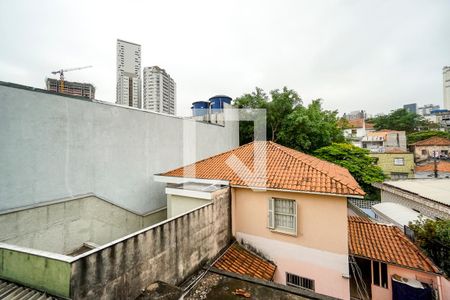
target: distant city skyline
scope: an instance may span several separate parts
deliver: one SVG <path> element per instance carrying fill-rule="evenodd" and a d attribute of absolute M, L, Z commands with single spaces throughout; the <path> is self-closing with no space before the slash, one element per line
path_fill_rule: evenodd
<path fill-rule="evenodd" d="M 143 109 L 174 115 L 176 114 L 176 84 L 173 78 L 163 69 L 158 66 L 153 66 L 149 67 L 144 67 L 143 74 Z"/>
<path fill-rule="evenodd" d="M 329 1 L 314 3 L 307 1 L 245 1 L 229 1 L 225 2 L 203 1 L 132 2 L 125 7 L 121 2 L 81 1 L 77 4 L 89 6 L 88 10 L 74 10 L 70 2 L 37 1 L 0 2 L 0 32 L 4 42 L 0 51 L 0 80 L 44 88 L 45 77 L 54 77 L 49 73 L 56 69 L 90 65 L 94 68 L 66 74 L 66 80 L 92 83 L 96 88 L 96 98 L 105 101 L 116 102 L 116 53 L 115 44 L 117 38 L 138 43 L 143 47 L 142 66 L 162 66 L 177 80 L 178 115 L 189 115 L 192 101 L 207 100 L 210 95 L 225 94 L 234 98 L 253 91 L 257 85 L 267 92 L 285 85 L 299 93 L 305 104 L 316 98 L 323 98 L 325 109 L 338 109 L 340 114 L 361 109 L 371 114 L 385 113 L 409 103 L 443 105 L 443 67 L 450 64 L 450 20 L 447 13 L 450 9 L 450 1 L 434 1 L 430 3 L 419 1 L 401 1 L 377 3 L 366 1 L 351 2 Z M 152 29 L 155 24 L 165 24 L 156 30 Z M 42 21 L 49 12 L 57 12 Z M 148 16 L 149 10 L 153 15 L 150 23 Z"/>
<path fill-rule="evenodd" d="M 124 105 L 137 108 L 142 108 L 142 93 L 141 89 L 142 85 L 141 76 L 142 78 L 141 69 L 141 45 L 126 41 L 117 39 L 117 55 L 116 59 L 117 65 L 117 76 L 116 99 L 116 104 Z"/>

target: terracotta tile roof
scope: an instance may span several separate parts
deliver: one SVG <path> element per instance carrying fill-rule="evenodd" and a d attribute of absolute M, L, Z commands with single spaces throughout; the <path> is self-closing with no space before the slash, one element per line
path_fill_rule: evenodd
<path fill-rule="evenodd" d="M 234 244 L 230 246 L 217 262 L 212 265 L 218 269 L 226 271 L 249 276 L 265 280 L 271 281 L 273 278 L 276 269 L 276 265 L 245 249 L 235 242 Z"/>
<path fill-rule="evenodd" d="M 436 273 L 440 273 L 440 271 L 428 257 L 412 242 L 406 237 L 398 227 L 391 225 L 375 223 L 366 218 L 349 216 L 348 218 L 349 242 L 349 250 L 350 254 L 405 267 L 422 271 Z"/>
<path fill-rule="evenodd" d="M 415 168 L 415 172 L 434 172 L 434 163 L 430 163 L 428 164 L 417 166 Z M 437 163 L 437 168 L 438 172 L 446 172 L 450 173 L 450 162 L 448 161 L 441 161 Z"/>
<path fill-rule="evenodd" d="M 450 146 L 450 139 L 435 136 L 412 144 L 410 145 L 417 146 Z"/>
<path fill-rule="evenodd" d="M 360 118 L 362 119 L 358 119 L 348 120 L 349 126 L 351 128 L 363 128 L 364 124 L 364 121 L 365 123 L 365 128 L 368 129 L 372 129 L 374 128 L 374 124 L 370 123 L 367 123 L 364 119 Z"/>
<path fill-rule="evenodd" d="M 158 175 L 165 176 L 184 177 L 193 178 L 223 180 L 229 181 L 231 186 L 237 186 L 311 192 L 344 195 L 363 196 L 365 193 L 351 175 L 347 169 L 334 164 L 272 142 L 259 141 L 246 144 L 234 149 L 197 162 L 188 166 L 183 167 Z M 237 162 L 233 161 L 229 158 L 236 156 L 251 173 L 254 169 L 254 151 L 255 144 L 258 155 L 265 147 L 266 153 L 266 177 L 258 176 L 257 172 L 244 175 L 240 178 L 234 170 L 246 170 Z"/>

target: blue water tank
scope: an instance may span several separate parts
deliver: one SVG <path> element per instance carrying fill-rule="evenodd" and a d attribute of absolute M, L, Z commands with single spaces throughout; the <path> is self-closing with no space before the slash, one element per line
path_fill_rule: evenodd
<path fill-rule="evenodd" d="M 211 107 L 212 111 L 215 112 L 216 112 L 223 109 L 224 107 L 224 103 L 231 104 L 232 98 L 228 96 L 224 95 L 216 95 L 218 96 L 211 97 L 209 100 Z"/>
<path fill-rule="evenodd" d="M 193 116 L 202 116 L 207 114 L 210 103 L 207 101 L 198 101 L 192 103 L 192 108 L 191 106 Z"/>

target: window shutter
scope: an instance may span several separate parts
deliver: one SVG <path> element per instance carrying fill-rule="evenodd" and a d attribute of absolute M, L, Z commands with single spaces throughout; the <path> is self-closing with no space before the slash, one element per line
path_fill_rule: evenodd
<path fill-rule="evenodd" d="M 294 234 L 297 235 L 297 220 L 298 216 L 297 211 L 297 201 L 294 201 L 293 205 L 294 215 Z"/>
<path fill-rule="evenodd" d="M 274 222 L 275 224 L 274 215 L 274 200 L 273 198 L 269 198 L 268 201 L 268 220 L 267 227 L 271 229 L 274 229 Z"/>

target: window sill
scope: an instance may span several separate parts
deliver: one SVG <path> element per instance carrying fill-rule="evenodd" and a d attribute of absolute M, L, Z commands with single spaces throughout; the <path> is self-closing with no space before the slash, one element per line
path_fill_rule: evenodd
<path fill-rule="evenodd" d="M 272 232 L 286 235 L 297 237 L 298 236 L 297 233 L 292 232 L 278 229 L 268 229 Z"/>

